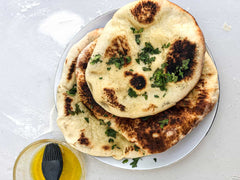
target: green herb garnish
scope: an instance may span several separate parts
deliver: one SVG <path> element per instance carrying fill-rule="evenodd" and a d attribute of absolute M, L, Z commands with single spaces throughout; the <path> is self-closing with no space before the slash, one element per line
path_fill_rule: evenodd
<path fill-rule="evenodd" d="M 79 113 L 84 113 L 84 111 L 80 109 L 79 105 L 77 104 L 75 104 L 75 112 L 78 116 Z"/>
<path fill-rule="evenodd" d="M 136 98 L 138 96 L 135 91 L 131 88 L 128 89 L 128 94 L 131 98 L 132 97 Z"/>
<path fill-rule="evenodd" d="M 111 67 L 107 67 L 107 70 L 110 71 L 111 69 Z"/>
<path fill-rule="evenodd" d="M 127 56 L 126 59 L 127 64 L 129 64 L 131 61 L 131 57 L 129 56 Z"/>
<path fill-rule="evenodd" d="M 67 94 L 71 96 L 74 96 L 75 95 L 77 91 L 77 87 L 75 83 L 72 88 L 68 91 L 66 91 Z"/>
<path fill-rule="evenodd" d="M 88 124 L 89 122 L 89 118 L 85 117 L 83 118 L 85 119 Z"/>
<path fill-rule="evenodd" d="M 142 49 L 144 53 L 156 54 L 160 54 L 162 52 L 157 48 L 155 48 L 155 50 L 150 42 L 145 42 L 145 47 Z"/>
<path fill-rule="evenodd" d="M 154 95 L 155 98 L 159 98 L 159 96 L 158 95 Z"/>
<path fill-rule="evenodd" d="M 116 138 L 116 131 L 110 128 L 108 128 L 105 132 L 105 133 L 108 137 L 112 137 Z"/>
<path fill-rule="evenodd" d="M 103 77 L 99 77 L 100 80 L 104 78 Z"/>
<path fill-rule="evenodd" d="M 118 145 L 115 144 L 112 146 L 112 150 Z"/>
<path fill-rule="evenodd" d="M 106 124 L 109 128 L 111 124 L 111 123 L 109 120 Z"/>
<path fill-rule="evenodd" d="M 132 30 L 133 34 L 135 34 L 142 33 L 144 29 L 142 28 L 141 28 L 138 30 L 137 30 L 133 27 L 129 28 Z"/>
<path fill-rule="evenodd" d="M 154 49 L 150 42 L 145 42 L 145 47 L 140 51 L 142 52 L 138 53 L 138 59 L 137 57 L 136 61 L 139 65 L 141 60 L 144 64 L 151 64 L 154 60 L 155 62 L 156 57 L 150 57 L 150 55 L 158 54 L 162 52 L 158 49 L 159 48 Z"/>
<path fill-rule="evenodd" d="M 75 115 L 75 112 L 70 110 L 71 109 L 68 109 L 68 113 L 72 115 Z"/>
<path fill-rule="evenodd" d="M 110 138 L 108 142 L 111 143 L 115 142 L 114 141 L 114 139 Z"/>
<path fill-rule="evenodd" d="M 133 160 L 130 164 L 132 167 L 133 168 L 137 167 L 137 164 L 140 158 L 135 158 L 131 159 Z"/>
<path fill-rule="evenodd" d="M 140 119 L 144 121 L 148 120 L 150 117 L 151 116 L 147 116 L 145 117 L 141 117 Z"/>
<path fill-rule="evenodd" d="M 116 146 L 117 149 L 120 149 L 120 147 L 118 147 L 115 143 L 112 147 L 113 150 Z"/>
<path fill-rule="evenodd" d="M 149 67 L 142 67 L 143 71 L 151 71 L 151 68 Z"/>
<path fill-rule="evenodd" d="M 144 96 L 145 100 L 149 99 L 148 98 L 147 92 L 146 92 L 143 94 L 141 95 Z"/>
<path fill-rule="evenodd" d="M 133 72 L 135 70 L 131 69 L 129 71 Z"/>
<path fill-rule="evenodd" d="M 138 45 L 139 45 L 141 41 L 140 40 L 140 34 L 136 34 L 135 36 L 135 40 Z"/>
<path fill-rule="evenodd" d="M 158 122 L 159 123 L 161 128 L 163 129 L 164 126 L 168 124 L 169 120 L 170 119 L 165 119 Z"/>
<path fill-rule="evenodd" d="M 154 73 L 152 77 L 149 79 L 154 81 L 152 85 L 151 83 L 151 87 L 155 88 L 156 87 L 160 88 L 161 91 L 167 91 L 167 90 L 166 86 L 168 82 L 176 82 L 178 80 L 178 76 L 177 76 L 173 73 L 169 74 L 171 73 L 164 73 L 164 69 L 167 65 L 167 63 L 165 63 L 161 65 L 161 68 L 157 68 Z"/>
<path fill-rule="evenodd" d="M 90 64 L 93 64 L 91 65 L 98 63 L 99 62 L 100 63 L 103 61 L 99 58 L 101 58 L 101 56 L 102 55 L 99 54 L 95 55 L 95 56 L 90 58 L 90 62 L 91 60 Z"/>
<path fill-rule="evenodd" d="M 130 29 L 132 30 L 133 34 L 135 34 L 135 40 L 138 45 L 140 44 L 140 37 L 141 37 L 140 33 L 142 33 L 144 29 L 142 28 L 138 30 L 134 29 L 136 28 L 131 27 Z"/>
<path fill-rule="evenodd" d="M 104 117 L 108 117 L 108 115 L 106 114 L 104 114 Z"/>
<path fill-rule="evenodd" d="M 157 162 L 157 158 L 153 158 L 154 161 Z"/>
<path fill-rule="evenodd" d="M 164 93 L 163 96 L 164 98 L 166 95 L 166 93 Z"/>
<path fill-rule="evenodd" d="M 166 43 L 168 44 L 163 44 L 162 46 L 163 50 L 165 48 L 169 48 L 170 47 L 170 43 Z"/>
<path fill-rule="evenodd" d="M 125 60 L 124 62 L 124 57 L 123 56 L 117 57 L 113 56 L 115 57 L 111 57 L 107 63 L 105 64 L 110 65 L 114 64 L 116 67 L 116 68 L 121 69 L 123 67 Z"/>
<path fill-rule="evenodd" d="M 105 125 L 105 124 L 104 120 L 100 119 L 99 118 L 100 124 L 101 125 Z"/>
<path fill-rule="evenodd" d="M 134 145 L 134 150 L 138 152 L 138 151 L 140 148 L 138 146 Z"/>
<path fill-rule="evenodd" d="M 128 162 L 128 159 L 126 159 L 121 162 L 124 164 Z"/>

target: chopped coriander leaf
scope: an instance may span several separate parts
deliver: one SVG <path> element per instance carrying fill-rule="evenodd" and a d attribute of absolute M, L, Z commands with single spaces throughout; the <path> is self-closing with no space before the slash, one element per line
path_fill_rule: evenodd
<path fill-rule="evenodd" d="M 130 164 L 132 167 L 133 168 L 137 167 L 137 164 L 140 158 L 135 158 L 131 159 L 133 160 Z"/>
<path fill-rule="evenodd" d="M 111 143 L 115 142 L 114 141 L 114 139 L 110 138 L 108 142 Z"/>
<path fill-rule="evenodd" d="M 70 110 L 71 109 L 68 109 L 68 113 L 72 115 L 75 115 L 75 112 Z"/>
<path fill-rule="evenodd" d="M 112 137 L 116 138 L 116 131 L 110 128 L 108 128 L 105 132 L 105 133 L 108 137 Z"/>
<path fill-rule="evenodd" d="M 111 124 L 111 123 L 109 120 L 106 124 L 109 128 Z"/>
<path fill-rule="evenodd" d="M 168 124 L 169 120 L 170 119 L 163 119 L 165 120 L 161 120 L 157 123 L 159 123 L 161 128 L 163 129 L 164 126 Z"/>
<path fill-rule="evenodd" d="M 163 44 L 162 46 L 163 50 L 165 48 L 169 48 L 170 47 L 170 43 L 166 44 Z"/>
<path fill-rule="evenodd" d="M 159 68 L 155 71 L 153 75 L 150 79 L 150 80 L 154 80 L 153 84 L 151 84 L 152 89 L 153 88 L 157 87 L 160 88 L 161 91 L 167 91 L 167 90 L 166 86 L 168 82 L 176 82 L 178 80 L 178 76 L 177 76 L 173 73 L 171 73 L 171 74 L 167 72 L 168 73 L 164 73 L 164 68 L 168 65 L 167 63 L 163 63 L 161 66 L 161 68 Z"/>
<path fill-rule="evenodd" d="M 121 162 L 124 164 L 128 162 L 128 159 L 126 159 Z"/>
<path fill-rule="evenodd" d="M 99 118 L 100 124 L 101 125 L 105 125 L 105 124 L 104 120 L 100 119 Z"/>
<path fill-rule="evenodd" d="M 88 124 L 89 122 L 89 118 L 85 117 L 83 118 L 85 119 Z"/>
<path fill-rule="evenodd" d="M 149 119 L 150 117 L 151 116 L 148 116 L 140 118 L 141 120 L 145 121 Z"/>
<path fill-rule="evenodd" d="M 134 145 L 134 150 L 138 152 L 138 151 L 140 148 L 138 146 Z"/>
<path fill-rule="evenodd" d="M 107 63 L 105 64 L 110 65 L 114 64 L 116 67 L 116 68 L 121 69 L 124 64 L 125 60 L 124 62 L 124 57 L 123 56 L 117 57 L 113 56 L 115 57 L 111 57 Z"/>
<path fill-rule="evenodd" d="M 78 104 L 75 104 L 75 112 L 78 116 L 79 113 L 84 113 L 84 111 L 80 109 Z"/>
<path fill-rule="evenodd" d="M 107 70 L 110 71 L 111 69 L 111 67 L 107 67 Z"/>
<path fill-rule="evenodd" d="M 150 42 L 145 42 L 145 47 L 140 51 L 142 52 L 138 53 L 138 59 L 137 57 L 136 61 L 139 65 L 141 60 L 144 64 L 151 64 L 154 60 L 155 62 L 156 57 L 150 57 L 150 55 L 158 54 L 162 52 L 158 49 L 159 48 L 154 49 Z"/>
<path fill-rule="evenodd" d="M 157 158 L 153 158 L 154 161 L 157 162 Z"/>
<path fill-rule="evenodd" d="M 143 71 L 151 71 L 151 68 L 149 67 L 142 67 Z"/>
<path fill-rule="evenodd" d="M 135 70 L 131 69 L 129 71 L 133 72 Z"/>
<path fill-rule="evenodd" d="M 101 64 L 102 60 L 100 60 L 101 56 L 102 55 L 99 54 L 95 55 L 95 56 L 90 58 L 90 62 L 91 60 L 90 64 L 93 64 L 91 65 L 95 64 L 99 62 L 100 62 Z"/>
<path fill-rule="evenodd" d="M 166 93 L 164 93 L 163 96 L 164 98 L 166 95 Z"/>
<path fill-rule="evenodd" d="M 93 109 L 93 105 L 90 105 L 90 108 Z"/>
<path fill-rule="evenodd" d="M 135 40 L 138 45 L 139 45 L 141 41 L 140 40 L 140 34 L 136 34 L 135 36 Z"/>
<path fill-rule="evenodd" d="M 76 94 L 77 90 L 76 84 L 74 84 L 72 88 L 68 91 L 66 91 L 67 94 L 73 96 Z"/>
<path fill-rule="evenodd" d="M 112 150 L 118 145 L 115 144 L 112 146 Z"/>
<path fill-rule="evenodd" d="M 104 78 L 103 77 L 99 77 L 100 80 Z"/>
<path fill-rule="evenodd" d="M 127 56 L 126 59 L 127 64 L 129 64 L 131 61 L 131 57 L 129 56 Z"/>
<path fill-rule="evenodd" d="M 159 96 L 158 95 L 154 95 L 155 98 L 159 98 Z"/>
<path fill-rule="evenodd" d="M 135 91 L 131 88 L 128 89 L 128 94 L 131 98 L 132 97 L 136 98 L 138 96 Z"/>
<path fill-rule="evenodd" d="M 133 27 L 129 28 L 132 30 L 134 34 L 141 33 L 142 33 L 144 29 L 142 28 L 141 28 L 138 30 L 137 30 Z"/>
<path fill-rule="evenodd" d="M 108 115 L 106 114 L 104 114 L 104 117 L 108 117 Z"/>
<path fill-rule="evenodd" d="M 185 59 L 187 60 L 183 60 L 182 63 L 182 69 L 185 70 L 189 69 L 188 65 L 190 61 L 190 59 Z"/>
<path fill-rule="evenodd" d="M 143 94 L 141 95 L 144 96 L 145 100 L 149 99 L 148 98 L 147 92 L 146 92 Z"/>
<path fill-rule="evenodd" d="M 144 53 L 156 54 L 160 54 L 161 52 L 157 47 L 155 50 L 150 42 L 145 42 L 145 47 L 142 49 Z"/>

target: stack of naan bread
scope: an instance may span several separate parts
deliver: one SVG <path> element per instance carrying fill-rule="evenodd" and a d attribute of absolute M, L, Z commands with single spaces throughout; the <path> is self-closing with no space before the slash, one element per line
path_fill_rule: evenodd
<path fill-rule="evenodd" d="M 57 94 L 57 101 L 58 117 L 57 122 L 69 144 L 78 150 L 96 156 L 111 156 L 117 159 L 139 157 L 162 152 L 173 146 L 188 134 L 211 111 L 218 99 L 219 90 L 217 72 L 215 65 L 206 51 L 203 35 L 194 18 L 187 12 L 176 5 L 166 0 L 140 0 L 126 5 L 118 10 L 104 28 L 93 30 L 71 48 L 67 56 Z"/>

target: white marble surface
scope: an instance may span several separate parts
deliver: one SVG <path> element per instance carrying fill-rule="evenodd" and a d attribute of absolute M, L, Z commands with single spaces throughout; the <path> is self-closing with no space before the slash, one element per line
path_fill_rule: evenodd
<path fill-rule="evenodd" d="M 94 18 L 112 9 L 119 8 L 132 0 L 125 0 L 120 1 L 112 0 L 85 0 L 51 0 L 0 0 L 0 80 L 1 84 L 0 93 L 0 179 L 7 180 L 12 178 L 12 170 L 14 162 L 18 154 L 27 144 L 41 138 L 48 137 L 62 138 L 56 127 L 53 91 L 55 72 L 61 55 L 68 42 L 78 30 Z M 87 172 L 87 180 L 137 179 L 141 180 L 150 179 L 166 179 L 170 180 L 179 179 L 200 179 L 209 180 L 216 179 L 220 180 L 225 179 L 233 180 L 240 179 L 240 158 L 240 73 L 239 69 L 240 63 L 240 0 L 203 0 L 199 1 L 187 0 L 172 0 L 195 16 L 205 36 L 206 41 L 215 59 L 218 69 L 221 86 L 221 95 L 218 114 L 211 130 L 203 141 L 189 156 L 177 163 L 165 168 L 145 171 L 135 171 L 125 170 L 109 166 L 89 156 L 85 156 Z M 232 30 L 228 31 L 223 29 L 224 24 L 230 25 Z"/>

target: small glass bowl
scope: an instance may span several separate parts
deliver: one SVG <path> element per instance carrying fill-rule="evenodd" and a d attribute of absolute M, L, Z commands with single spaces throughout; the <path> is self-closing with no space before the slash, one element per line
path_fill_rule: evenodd
<path fill-rule="evenodd" d="M 20 153 L 15 162 L 13 170 L 13 180 L 32 180 L 31 169 L 31 167 L 32 159 L 37 152 L 39 152 L 40 149 L 50 143 L 56 143 L 66 147 L 67 148 L 73 152 L 78 159 L 81 166 L 82 174 L 80 178 L 80 180 L 85 180 L 85 171 L 84 166 L 83 159 L 80 152 L 76 150 L 71 147 L 66 143 L 61 141 L 50 139 L 43 139 L 32 143 L 23 149 Z"/>

